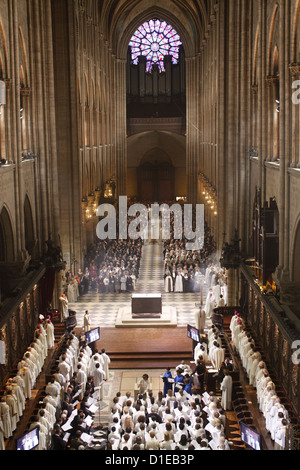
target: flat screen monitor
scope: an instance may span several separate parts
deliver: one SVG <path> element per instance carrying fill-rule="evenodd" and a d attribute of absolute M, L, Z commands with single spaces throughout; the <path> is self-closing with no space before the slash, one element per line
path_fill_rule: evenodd
<path fill-rule="evenodd" d="M 29 450 L 29 451 L 34 449 L 35 448 L 39 445 L 39 427 L 35 427 L 30 431 L 22 435 L 21 437 L 17 439 L 17 450 L 25 451 Z"/>
<path fill-rule="evenodd" d="M 87 332 L 85 332 L 85 336 L 88 343 L 89 344 L 99 340 L 100 338 L 100 327 L 93 329 Z"/>
<path fill-rule="evenodd" d="M 261 448 L 261 444 L 262 438 L 261 440 L 261 435 L 257 433 L 254 429 L 249 427 L 242 422 L 240 422 L 241 434 L 242 441 L 249 446 L 255 450 L 262 450 Z"/>
<path fill-rule="evenodd" d="M 192 339 L 197 342 L 200 342 L 200 333 L 198 329 L 189 325 L 187 327 L 187 334 L 190 339 Z"/>

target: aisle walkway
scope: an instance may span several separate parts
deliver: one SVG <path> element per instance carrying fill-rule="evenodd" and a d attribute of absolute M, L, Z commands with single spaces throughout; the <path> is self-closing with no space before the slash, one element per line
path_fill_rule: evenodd
<path fill-rule="evenodd" d="M 163 277 L 164 270 L 163 251 L 163 245 L 160 243 L 150 243 L 144 245 L 142 256 L 139 279 L 137 280 L 135 293 L 162 293 L 163 305 L 168 305 L 176 307 L 179 327 L 184 327 L 188 324 L 195 325 L 193 312 L 196 303 L 200 303 L 200 295 L 193 293 L 165 293 Z M 119 309 L 131 305 L 131 293 L 109 294 L 100 294 L 92 291 L 79 299 L 76 303 L 69 304 L 69 308 L 77 312 L 77 321 L 79 326 L 83 325 L 83 317 L 85 310 L 89 310 L 92 324 L 92 327 L 114 327 Z"/>

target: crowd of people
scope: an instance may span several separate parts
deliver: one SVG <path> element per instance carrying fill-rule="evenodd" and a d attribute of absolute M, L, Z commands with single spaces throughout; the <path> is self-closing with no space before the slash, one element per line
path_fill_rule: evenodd
<path fill-rule="evenodd" d="M 265 362 L 260 351 L 256 346 L 255 341 L 245 326 L 245 322 L 237 311 L 231 319 L 230 328 L 232 336 L 232 341 L 235 348 L 240 357 L 242 365 L 246 373 L 249 380 L 249 384 L 256 389 L 257 397 L 259 408 L 265 419 L 266 424 L 266 428 L 274 442 L 274 450 L 285 450 L 287 442 L 287 431 L 290 424 L 288 411 L 281 402 L 280 398 L 276 393 L 276 387 L 270 375 Z"/>
<path fill-rule="evenodd" d="M 204 286 L 207 290 L 211 284 L 211 277 L 209 280 L 206 274 L 209 267 L 213 266 L 215 259 L 215 243 L 213 238 L 207 225 L 205 223 L 204 242 L 202 249 L 189 251 L 186 248 L 187 239 L 183 236 L 181 240 L 170 237 L 170 240 L 165 240 L 163 253 L 164 259 L 164 286 L 166 292 L 200 292 L 201 286 Z M 217 271 L 216 274 L 217 279 L 214 282 L 218 285 L 218 279 L 222 277 L 221 272 Z"/>
<path fill-rule="evenodd" d="M 13 436 L 19 422 L 24 413 L 27 402 L 32 396 L 32 391 L 34 388 L 37 379 L 43 368 L 49 350 L 53 348 L 55 339 L 54 334 L 54 327 L 50 317 L 45 318 L 40 315 L 40 321 L 35 329 L 32 342 L 17 365 L 17 373 L 8 379 L 3 390 L 1 391 L 0 406 L 0 450 L 5 450 L 5 441 Z M 43 414 L 47 413 L 47 401 L 45 397 Z"/>
<path fill-rule="evenodd" d="M 120 293 L 131 292 L 135 290 L 137 280 L 139 276 L 140 265 L 142 254 L 142 240 L 97 240 L 94 244 L 90 245 L 85 260 L 85 267 L 83 271 L 80 268 L 74 276 L 71 270 L 66 271 L 63 280 L 63 292 L 67 298 L 69 303 L 76 302 L 80 296 L 84 295 L 90 292 L 102 294 L 113 293 L 119 294 Z"/>
<path fill-rule="evenodd" d="M 198 384 L 196 388 L 192 388 L 192 380 L 188 383 L 190 375 L 187 370 L 178 368 L 175 377 L 180 377 L 174 384 L 173 388 L 169 388 L 165 396 L 161 392 L 156 396 L 148 389 L 142 394 L 138 394 L 136 400 L 129 392 L 123 396 L 119 393 L 115 396 L 109 421 L 107 450 L 155 450 L 189 451 L 204 450 L 231 450 L 225 434 L 226 418 L 219 398 L 213 393 L 201 393 Z M 183 378 L 182 387 L 179 386 Z"/>
<path fill-rule="evenodd" d="M 94 437 L 96 427 L 95 422 L 95 415 L 99 408 L 99 403 L 103 398 L 103 388 L 104 384 L 109 378 L 109 371 L 110 359 L 103 348 L 101 351 L 93 351 L 85 340 L 82 344 L 77 337 L 71 334 L 65 340 L 60 352 L 57 369 L 51 380 L 47 385 L 46 390 L 51 395 L 57 400 L 57 417 L 51 433 L 51 450 L 84 450 L 90 447 Z"/>

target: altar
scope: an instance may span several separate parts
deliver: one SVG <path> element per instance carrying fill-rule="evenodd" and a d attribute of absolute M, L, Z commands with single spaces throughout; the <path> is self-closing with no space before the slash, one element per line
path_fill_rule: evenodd
<path fill-rule="evenodd" d="M 115 326 L 118 327 L 143 327 L 141 328 L 160 326 L 161 327 L 177 327 L 177 311 L 175 307 L 162 305 L 162 294 L 150 293 L 152 294 L 133 294 L 131 300 L 131 305 L 120 308 L 118 312 Z"/>
<path fill-rule="evenodd" d="M 162 314 L 162 294 L 133 294 L 131 299 L 132 305 L 132 318 L 144 318 L 148 317 L 153 318 L 160 318 Z"/>

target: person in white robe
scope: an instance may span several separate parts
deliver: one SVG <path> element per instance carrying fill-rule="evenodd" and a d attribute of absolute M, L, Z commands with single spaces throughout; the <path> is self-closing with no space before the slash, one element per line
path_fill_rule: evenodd
<path fill-rule="evenodd" d="M 10 378 L 7 383 L 7 386 L 12 390 L 13 394 L 16 398 L 16 401 L 18 409 L 18 413 L 19 419 L 22 415 L 23 417 L 23 412 L 25 408 L 25 398 L 20 387 L 19 387 L 17 383 L 13 382 L 13 380 L 14 379 Z"/>
<path fill-rule="evenodd" d="M 68 306 L 69 303 L 67 298 L 65 294 L 61 294 L 61 295 L 59 298 L 59 303 L 60 321 L 62 322 L 69 317 L 69 313 Z"/>
<path fill-rule="evenodd" d="M 224 362 L 225 356 L 225 349 L 219 346 L 221 345 L 217 344 L 214 349 L 211 355 L 210 355 L 212 363 L 214 367 L 217 371 L 219 371 L 223 362 Z"/>
<path fill-rule="evenodd" d="M 51 318 L 48 318 L 45 323 L 45 329 L 47 337 L 47 345 L 48 349 L 52 349 L 54 347 L 55 341 L 55 331 L 54 326 L 50 319 Z"/>
<path fill-rule="evenodd" d="M 66 382 L 69 382 L 71 377 L 70 371 L 71 373 L 71 368 L 67 361 L 66 362 L 66 357 L 64 356 L 61 361 L 58 365 L 58 369 L 61 374 L 65 377 Z"/>
<path fill-rule="evenodd" d="M 103 350 L 102 348 L 100 357 L 102 358 L 103 362 L 103 369 L 105 373 L 106 379 L 107 381 L 109 378 L 109 366 L 111 362 L 110 358 L 106 352 L 104 348 Z"/>
<path fill-rule="evenodd" d="M 74 285 L 73 281 L 71 281 L 68 286 L 67 289 L 67 294 L 68 302 L 70 303 L 74 303 L 76 299 L 75 298 Z"/>
<path fill-rule="evenodd" d="M 4 434 L 4 427 L 1 416 L 0 417 L 0 451 L 5 451 L 5 447 Z"/>
<path fill-rule="evenodd" d="M 184 275 L 181 268 L 179 268 L 177 273 L 175 281 L 174 292 L 178 293 L 182 293 L 183 291 L 183 277 Z"/>
<path fill-rule="evenodd" d="M 194 362 L 197 363 L 197 361 L 199 358 L 199 356 L 202 356 L 202 360 L 205 362 L 207 362 L 208 361 L 207 346 L 204 342 L 199 342 L 196 346 L 194 350 Z"/>
<path fill-rule="evenodd" d="M 220 293 L 219 298 L 217 305 L 220 309 L 221 308 L 225 307 L 225 302 L 224 298 L 222 294 L 221 295 Z"/>
<path fill-rule="evenodd" d="M 25 409 L 26 404 L 25 387 L 25 382 L 22 376 L 18 374 L 12 378 L 12 381 L 18 385 L 19 386 L 22 393 L 22 395 L 21 399 L 23 403 L 23 409 Z"/>
<path fill-rule="evenodd" d="M 33 450 L 39 451 L 43 451 L 47 450 L 47 430 L 45 426 L 40 422 L 38 417 L 36 417 L 36 419 L 30 424 L 29 429 L 30 430 L 35 429 L 33 428 L 38 427 L 39 429 L 39 445 Z"/>
<path fill-rule="evenodd" d="M 275 441 L 274 450 L 285 450 L 286 446 L 286 436 L 288 424 L 286 419 L 283 419 L 282 422 L 282 426 L 277 429 L 275 433 Z"/>
<path fill-rule="evenodd" d="M 223 371 L 225 376 L 221 384 L 222 397 L 221 401 L 221 405 L 224 411 L 231 411 L 232 409 L 232 378 L 227 371 Z"/>
<path fill-rule="evenodd" d="M 281 411 L 277 411 L 279 410 L 278 406 L 275 404 L 272 411 L 270 412 L 274 411 L 274 416 L 272 416 L 271 421 L 271 438 L 274 442 L 275 438 L 275 434 L 278 429 L 282 426 L 282 420 L 286 418 L 285 417 L 284 415 Z"/>
<path fill-rule="evenodd" d="M 97 362 L 95 366 L 94 375 L 93 373 L 94 380 L 94 384 L 95 388 L 100 387 L 99 392 L 99 397 L 100 401 L 103 401 L 104 395 L 104 385 L 105 384 L 102 382 L 106 380 L 106 376 L 105 372 L 101 366 L 99 362 Z"/>
<path fill-rule="evenodd" d="M 216 305 L 214 297 L 212 291 L 209 291 L 206 301 L 205 308 L 206 319 L 211 319 L 213 312 L 214 309 Z"/>
<path fill-rule="evenodd" d="M 257 368 L 259 363 L 261 359 L 261 355 L 259 351 L 258 351 L 253 359 L 253 361 L 250 369 L 249 380 L 249 385 L 255 386 L 254 385 L 254 384 L 256 373 Z"/>
<path fill-rule="evenodd" d="M 77 367 L 77 384 L 79 388 L 80 391 L 79 400 L 82 400 L 85 391 L 87 380 L 87 375 L 84 369 L 81 364 L 78 364 Z"/>
<path fill-rule="evenodd" d="M 90 331 L 91 327 L 91 323 L 90 314 L 88 310 L 86 310 L 84 314 L 84 320 L 83 322 L 84 332 L 86 332 Z"/>
<path fill-rule="evenodd" d="M 150 390 L 151 382 L 150 384 L 150 379 L 148 375 L 149 374 L 144 374 L 140 380 L 138 381 L 137 385 L 138 391 L 139 389 L 139 394 L 143 395 L 144 394 Z"/>
<path fill-rule="evenodd" d="M 37 366 L 31 359 L 31 354 L 27 352 L 27 353 L 24 354 L 24 358 L 23 358 L 25 362 L 29 368 L 31 372 L 32 380 L 32 389 L 36 381 L 36 379 L 38 375 L 38 370 Z"/>
<path fill-rule="evenodd" d="M 11 429 L 13 433 L 16 430 L 18 421 L 18 412 L 16 400 L 12 393 L 12 391 L 8 390 L 7 390 L 5 394 L 5 400 L 9 408 L 11 423 Z"/>
<path fill-rule="evenodd" d="M 18 371 L 17 375 L 21 377 L 23 379 L 24 383 L 24 392 L 26 400 L 31 398 L 32 390 L 32 382 L 33 382 L 30 369 L 28 368 L 30 367 L 25 367 L 26 363 L 24 361 L 24 367 L 21 367 Z"/>
<path fill-rule="evenodd" d="M 4 437 L 5 439 L 9 439 L 13 435 L 12 424 L 11 419 L 10 408 L 6 401 L 5 397 L 1 397 L 0 404 L 0 415 L 2 420 L 3 426 Z"/>
<path fill-rule="evenodd" d="M 221 293 L 221 288 L 219 284 L 217 284 L 212 286 L 212 290 L 216 305 L 221 307 L 226 305 L 223 297 L 222 295 L 222 301 L 224 301 L 220 303 L 223 305 L 219 305 Z"/>

